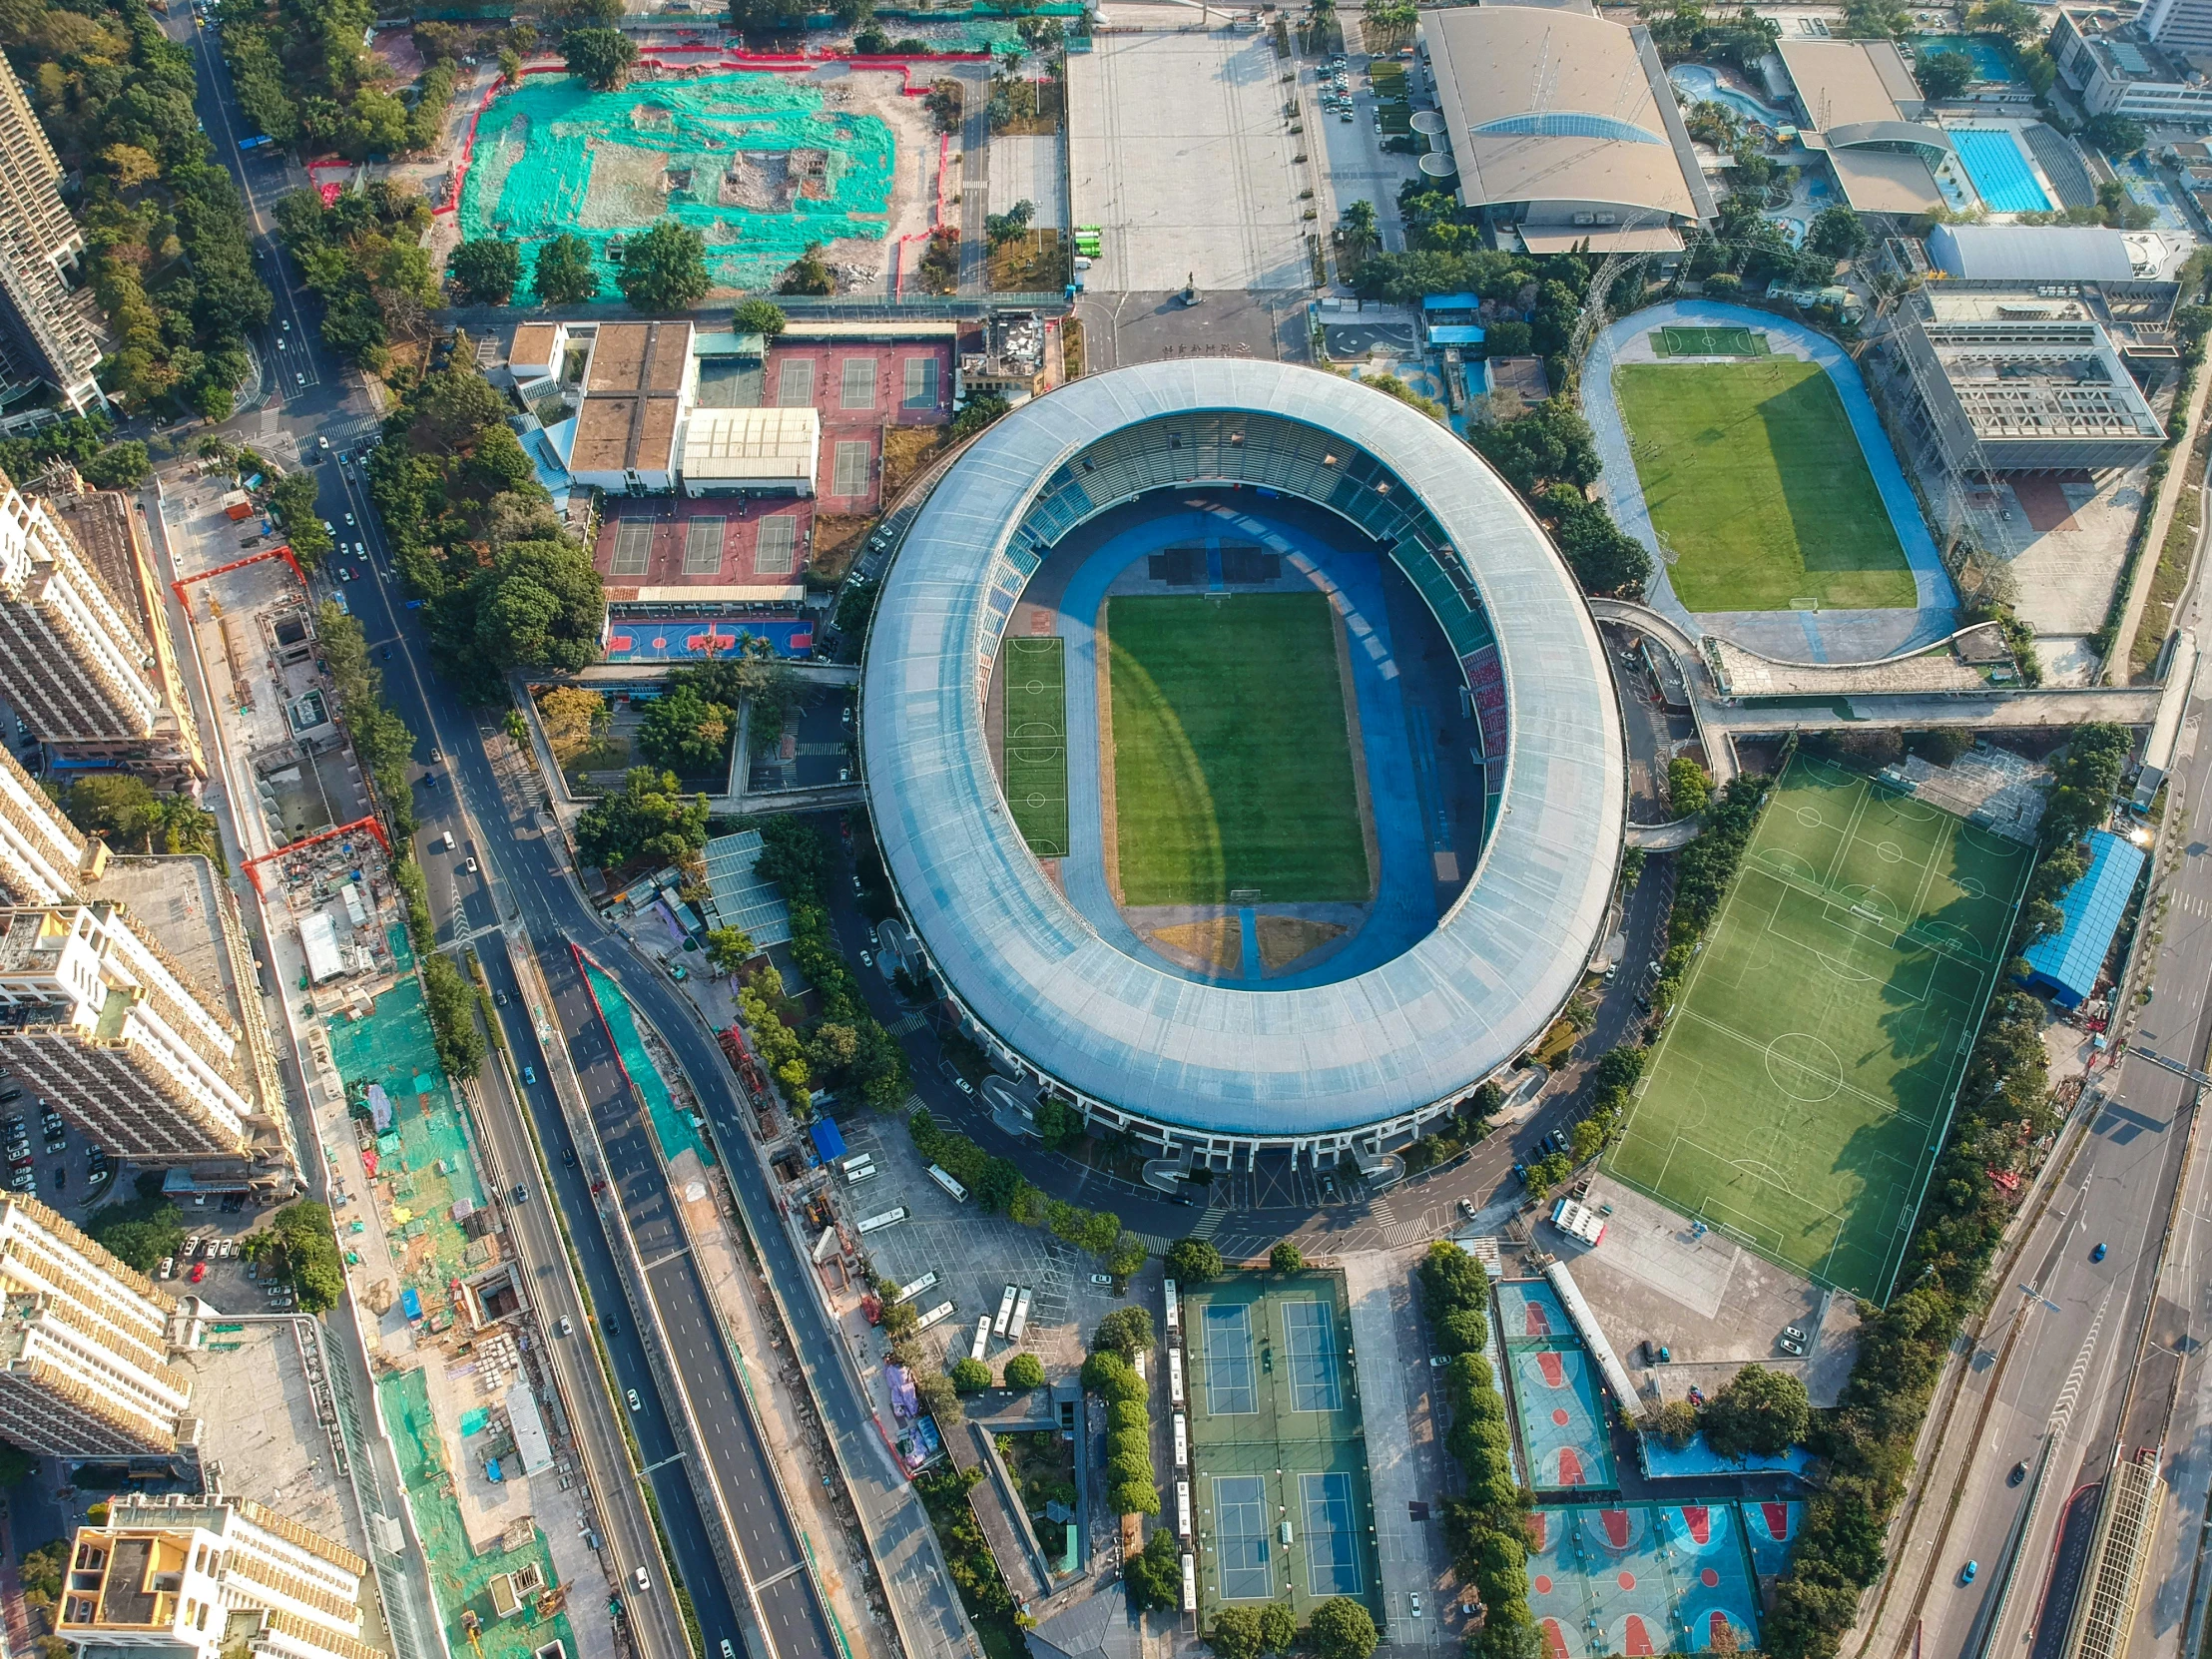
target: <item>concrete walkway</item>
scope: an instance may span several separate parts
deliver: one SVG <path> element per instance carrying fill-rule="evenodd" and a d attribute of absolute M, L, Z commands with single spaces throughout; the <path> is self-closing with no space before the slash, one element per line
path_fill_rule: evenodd
<path fill-rule="evenodd" d="M 1888 655 L 1949 632 L 1957 601 L 1934 541 L 1856 365 L 1836 342 L 1815 330 L 1772 313 L 1700 299 L 1682 299 L 1647 307 L 1609 325 L 1594 338 L 1582 373 L 1583 404 L 1603 466 L 1600 487 L 1618 525 L 1651 553 L 1656 564 L 1648 602 L 1691 632 L 1730 633 L 1732 624 L 1751 627 L 1762 637 L 1749 643 L 1763 650 L 1776 643 L 1767 635 L 1777 623 L 1803 635 L 1813 660 L 1847 662 Z M 1789 353 L 1822 366 L 1837 389 L 1915 578 L 1918 610 L 1717 614 L 1695 621 L 1672 588 L 1635 470 L 1625 425 L 1614 397 L 1613 372 L 1622 361 L 1653 360 L 1647 341 L 1650 331 L 1664 325 L 1741 326 L 1758 329 Z"/>
<path fill-rule="evenodd" d="M 1424 1379 L 1430 1368 L 1411 1308 L 1411 1279 L 1405 1261 L 1391 1252 L 1368 1252 L 1343 1258 L 1360 1386 L 1381 1572 L 1383 1641 L 1394 1647 L 1438 1647 L 1447 1640 L 1435 1591 L 1446 1571 L 1440 1520 L 1411 1521 L 1409 1505 L 1422 1497 L 1414 1446 L 1428 1436 L 1429 1424 L 1412 1422 L 1406 1379 L 1409 1371 Z M 1424 1597 L 1418 1617 L 1410 1609 L 1413 1594 Z"/>

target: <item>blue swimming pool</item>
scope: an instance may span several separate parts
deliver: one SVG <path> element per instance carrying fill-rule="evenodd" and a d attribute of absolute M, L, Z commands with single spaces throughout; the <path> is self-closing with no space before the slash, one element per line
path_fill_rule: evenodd
<path fill-rule="evenodd" d="M 1973 60 L 1976 80 L 1988 83 L 2009 83 L 2018 79 L 2008 54 L 1999 38 L 1985 35 L 1920 35 L 1910 37 L 1909 44 L 1917 53 L 1960 52 Z"/>
<path fill-rule="evenodd" d="M 1669 71 L 1669 80 L 1678 92 L 1695 102 L 1717 102 L 1745 120 L 1770 126 L 1792 125 L 1795 118 L 1788 112 L 1763 102 L 1726 84 L 1714 70 L 1704 65 L 1679 65 Z"/>
<path fill-rule="evenodd" d="M 2010 131 L 2001 129 L 1953 129 L 1948 131 L 1959 161 L 1973 187 L 1990 212 L 2013 213 L 2048 211 L 2052 205 L 2037 180 L 2019 143 Z"/>

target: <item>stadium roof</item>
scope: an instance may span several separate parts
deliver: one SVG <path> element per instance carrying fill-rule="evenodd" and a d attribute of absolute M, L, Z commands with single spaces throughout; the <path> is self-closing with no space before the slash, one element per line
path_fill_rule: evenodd
<path fill-rule="evenodd" d="M 1974 280 L 2072 281 L 2131 281 L 2136 277 L 2126 238 L 2122 232 L 2092 227 L 1937 225 L 1927 237 L 1927 250 L 1933 264 L 1950 277 Z"/>
<path fill-rule="evenodd" d="M 2087 836 L 2091 848 L 2088 868 L 2058 902 L 2063 920 L 2058 930 L 2035 941 L 2022 952 L 2031 970 L 2026 982 L 2047 988 L 2062 1006 L 2073 1007 L 2092 994 L 2146 855 L 2127 838 L 2100 830 Z"/>
<path fill-rule="evenodd" d="M 1670 92 L 1663 110 L 1652 86 L 1657 57 L 1647 63 L 1632 29 L 1593 16 L 1523 5 L 1473 5 L 1425 11 L 1420 23 L 1467 206 L 1545 201 L 1611 204 L 1695 219 L 1705 212 L 1685 171 L 1686 135 L 1679 150 L 1667 119 L 1676 109 Z"/>
<path fill-rule="evenodd" d="M 1603 922 L 1624 829 L 1625 767 L 1619 713 L 1601 639 L 1565 567 L 1516 496 L 1446 429 L 1386 395 L 1323 372 L 1265 361 L 1162 361 L 1080 379 L 1002 418 L 960 458 L 917 516 L 883 585 L 862 674 L 862 752 L 877 835 L 904 908 L 952 991 L 997 1038 L 1060 1083 L 1136 1116 L 1214 1133 L 1279 1137 L 1323 1134 L 1381 1123 L 1458 1095 L 1526 1048 L 1575 988 Z M 1070 477 L 1079 452 L 1139 422 L 1250 410 L 1320 431 L 1377 459 L 1428 510 L 1482 608 L 1500 623 L 1495 645 L 1509 716 L 1501 806 L 1471 880 L 1434 931 L 1399 956 L 1362 975 L 1305 989 L 1255 990 L 1210 983 L 1128 955 L 1106 940 L 1047 877 L 1009 820 L 993 770 L 978 665 L 990 659 L 1012 606 L 1009 547 L 1049 479 Z M 1340 475 L 1339 508 L 1363 512 L 1373 491 Z M 1090 502 L 1092 516 L 1134 492 Z"/>

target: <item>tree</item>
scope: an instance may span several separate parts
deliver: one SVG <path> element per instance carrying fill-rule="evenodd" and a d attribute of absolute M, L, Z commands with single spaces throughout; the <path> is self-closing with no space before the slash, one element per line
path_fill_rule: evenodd
<path fill-rule="evenodd" d="M 1687 1448 L 1699 1429 L 1699 1414 L 1696 1406 L 1685 1398 L 1669 1401 L 1660 1408 L 1657 1420 L 1657 1432 L 1668 1445 L 1678 1450 Z"/>
<path fill-rule="evenodd" d="M 1186 1237 L 1171 1247 L 1165 1257 L 1165 1275 L 1176 1280 L 1179 1286 L 1201 1285 L 1219 1277 L 1225 1269 L 1219 1250 L 1206 1240 Z"/>
<path fill-rule="evenodd" d="M 1271 1602 L 1259 1609 L 1262 1651 L 1282 1655 L 1288 1654 L 1296 1640 L 1297 1630 L 1295 1619 L 1289 1607 L 1279 1602 Z"/>
<path fill-rule="evenodd" d="M 789 319 L 786 311 L 771 300 L 755 298 L 744 302 L 737 306 L 733 316 L 733 329 L 740 334 L 761 334 L 772 340 L 782 334 L 787 328 Z"/>
<path fill-rule="evenodd" d="M 949 1432 L 965 1418 L 954 1380 L 942 1373 L 909 1365 L 918 1403 L 925 1412 L 936 1419 L 941 1430 Z"/>
<path fill-rule="evenodd" d="M 640 311 L 684 311 L 700 303 L 713 286 L 705 265 L 705 243 L 702 234 L 673 220 L 665 220 L 626 241 L 616 281 L 629 305 Z"/>
<path fill-rule="evenodd" d="M 433 953 L 425 956 L 422 966 L 425 1006 L 442 1069 L 454 1080 L 466 1080 L 479 1074 L 485 1050 L 484 1038 L 475 1021 L 479 1003 L 473 985 L 447 955 Z"/>
<path fill-rule="evenodd" d="M 1808 231 L 1805 241 L 1807 247 L 1838 260 L 1852 259 L 1863 253 L 1873 240 L 1871 233 L 1856 212 L 1845 204 L 1834 204 L 1817 215 Z"/>
<path fill-rule="evenodd" d="M 599 801 L 577 821 L 578 849 L 587 860 L 605 869 L 638 858 L 679 859 L 697 851 L 706 842 L 708 810 L 704 796 L 684 796 L 674 774 L 640 766 L 628 772 L 622 791 Z"/>
<path fill-rule="evenodd" d="M 1668 779 L 1669 798 L 1678 817 L 1686 817 L 1703 812 L 1712 800 L 1712 781 L 1696 761 L 1686 756 L 1678 756 L 1669 764 Z"/>
<path fill-rule="evenodd" d="M 1746 1366 L 1710 1399 L 1700 1419 L 1709 1444 L 1723 1457 L 1735 1457 L 1749 1452 L 1778 1457 L 1807 1435 L 1812 1420 L 1807 1389 L 1798 1379 L 1753 1364 Z"/>
<path fill-rule="evenodd" d="M 1032 1354 L 1022 1353 L 1014 1356 L 1006 1362 L 1003 1375 L 1005 1386 L 1010 1389 L 1033 1390 L 1044 1384 L 1045 1374 L 1040 1360 Z"/>
<path fill-rule="evenodd" d="M 1999 33 L 2015 41 L 2042 34 L 2045 26 L 2037 8 L 2023 0 L 1981 0 L 1968 10 L 1967 23 L 1970 29 Z"/>
<path fill-rule="evenodd" d="M 153 1186 L 151 1200 L 144 1195 L 134 1202 L 111 1202 L 93 1215 L 85 1225 L 85 1232 L 120 1260 L 142 1274 L 152 1274 L 162 1259 L 176 1255 L 185 1238 L 181 1209 L 161 1196 L 158 1179 Z"/>
<path fill-rule="evenodd" d="M 591 300 L 600 292 L 601 279 L 593 260 L 591 245 L 576 235 L 564 233 L 539 246 L 533 265 L 532 288 L 537 302 L 546 305 L 575 305 Z"/>
<path fill-rule="evenodd" d="M 1911 34 L 1916 26 L 1910 10 L 1898 0 L 1848 0 L 1840 33 L 1847 38 L 1873 39 L 1900 38 Z"/>
<path fill-rule="evenodd" d="M 705 950 L 715 970 L 725 973 L 734 973 L 756 953 L 756 945 L 750 933 L 740 927 L 728 926 L 709 930 L 705 936 Z"/>
<path fill-rule="evenodd" d="M 1339 233 L 1342 244 L 1356 255 L 1363 254 L 1380 244 L 1380 228 L 1376 208 L 1371 201 L 1360 199 L 1351 203 L 1341 215 Z"/>
<path fill-rule="evenodd" d="M 799 296 L 827 296 L 835 292 L 834 277 L 826 261 L 823 244 L 816 242 L 807 245 L 799 258 L 786 271 L 776 285 L 780 294 Z"/>
<path fill-rule="evenodd" d="M 124 773 L 102 773 L 85 775 L 69 786 L 61 801 L 65 813 L 82 833 L 119 842 L 136 842 L 144 833 L 153 816 L 155 799 L 152 790 L 142 780 Z"/>
<path fill-rule="evenodd" d="M 1140 1610 L 1172 1610 L 1181 1605 L 1180 1546 L 1172 1529 L 1163 1528 L 1154 1532 L 1141 1552 L 1125 1563 L 1125 1579 L 1131 1596 Z"/>
<path fill-rule="evenodd" d="M 1116 1310 L 1104 1317 L 1094 1331 L 1091 1347 L 1093 1353 L 1108 1353 L 1127 1358 L 1141 1351 L 1149 1351 L 1155 1344 L 1155 1335 L 1149 1312 L 1144 1308 L 1132 1305 Z"/>
<path fill-rule="evenodd" d="M 570 31 L 562 41 L 563 56 L 570 73 L 595 90 L 604 91 L 618 89 L 626 83 L 638 57 L 638 48 L 628 37 L 616 30 L 605 28 L 584 28 Z"/>
<path fill-rule="evenodd" d="M 574 673 L 598 658 L 605 611 L 604 585 L 586 550 L 565 539 L 532 539 L 512 543 L 468 584 L 465 606 L 450 620 L 453 628 L 472 617 L 469 633 L 476 667 L 498 674 L 515 667 Z M 511 432 L 499 424 L 484 431 L 476 462 L 484 453 L 521 455 Z M 519 488 L 533 480 L 525 478 L 508 487 Z"/>
<path fill-rule="evenodd" d="M 336 1305 L 344 1290 L 343 1267 L 334 1238 L 330 1213 L 326 1206 L 312 1201 L 300 1201 L 276 1212 L 272 1226 L 281 1242 L 281 1257 L 286 1280 L 294 1288 L 302 1313 L 319 1314 Z"/>
<path fill-rule="evenodd" d="M 987 427 L 1010 410 L 1011 405 L 1004 397 L 992 392 L 980 392 L 969 395 L 965 405 L 955 416 L 949 427 L 949 435 L 953 442 L 962 441 Z"/>
<path fill-rule="evenodd" d="M 650 705 L 638 733 L 639 745 L 646 757 L 678 773 L 695 776 L 708 773 L 727 764 L 736 724 L 730 708 L 710 703 L 692 686 L 680 685 Z"/>
<path fill-rule="evenodd" d="M 592 747 L 612 720 L 604 696 L 581 687 L 554 687 L 536 698 L 540 722 L 557 764 L 566 767 Z"/>
<path fill-rule="evenodd" d="M 1485 1345 L 1487 1334 L 1487 1320 L 1478 1307 L 1453 1308 L 1434 1323 L 1438 1350 L 1449 1357 L 1465 1353 L 1480 1353 Z"/>
<path fill-rule="evenodd" d="M 80 472 L 85 481 L 98 489 L 129 491 L 140 487 L 152 476 L 152 466 L 146 443 L 135 439 L 111 443 L 98 454 L 81 465 Z"/>
<path fill-rule="evenodd" d="M 1222 1609 L 1207 1637 L 1209 1644 L 1221 1659 L 1258 1659 L 1263 1650 L 1259 1611 L 1249 1607 L 1231 1605 Z"/>
<path fill-rule="evenodd" d="M 1016 203 L 1003 214 L 986 215 L 985 223 L 986 235 L 990 248 L 994 251 L 1019 239 L 1027 233 L 1035 212 L 1035 204 L 1025 199 Z"/>
<path fill-rule="evenodd" d="M 486 238 L 461 244 L 449 258 L 448 275 L 455 288 L 464 302 L 489 305 L 507 305 L 521 279 L 521 258 L 518 244 L 495 238 Z"/>
<path fill-rule="evenodd" d="M 2082 127 L 2081 136 L 2109 157 L 2123 158 L 2136 154 L 2144 148 L 2148 132 L 2142 123 L 2123 116 L 2107 114 L 2091 117 Z"/>
<path fill-rule="evenodd" d="M 989 1368 L 981 1362 L 968 1357 L 961 1357 L 951 1369 L 950 1378 L 956 1390 L 963 1394 L 978 1392 L 991 1386 L 992 1377 Z"/>
<path fill-rule="evenodd" d="M 1284 1241 L 1277 1244 L 1270 1253 L 1270 1270 L 1280 1276 L 1294 1275 L 1302 1271 L 1305 1265 L 1303 1254 L 1295 1244 L 1289 1241 Z"/>
<path fill-rule="evenodd" d="M 1339 1595 L 1331 1598 L 1314 1609 L 1308 1625 L 1321 1659 L 1369 1659 L 1378 1644 L 1378 1635 L 1367 1607 L 1353 1598 Z"/>
<path fill-rule="evenodd" d="M 1916 67 L 1916 75 L 1925 96 L 1932 101 L 1943 101 L 1958 98 L 1978 76 L 1971 56 L 1960 51 L 1947 49 L 1938 52 L 1925 50 L 1920 54 Z"/>

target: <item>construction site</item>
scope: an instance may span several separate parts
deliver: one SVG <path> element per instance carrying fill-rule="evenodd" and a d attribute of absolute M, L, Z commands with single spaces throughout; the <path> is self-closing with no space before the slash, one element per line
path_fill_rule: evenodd
<path fill-rule="evenodd" d="M 921 96 L 929 86 L 900 67 L 856 69 L 843 63 L 794 64 L 777 72 L 720 73 L 735 61 L 718 54 L 717 61 L 675 69 L 650 57 L 640 67 L 682 78 L 641 81 L 619 91 L 593 92 L 565 73 L 531 74 L 518 88 L 488 97 L 464 146 L 458 219 L 461 237 L 536 243 L 565 232 L 590 242 L 609 298 L 625 236 L 671 218 L 704 236 L 709 273 L 722 291 L 768 287 L 810 245 L 819 243 L 842 285 L 859 290 L 885 285 L 892 245 L 927 237 L 944 157 Z"/>

